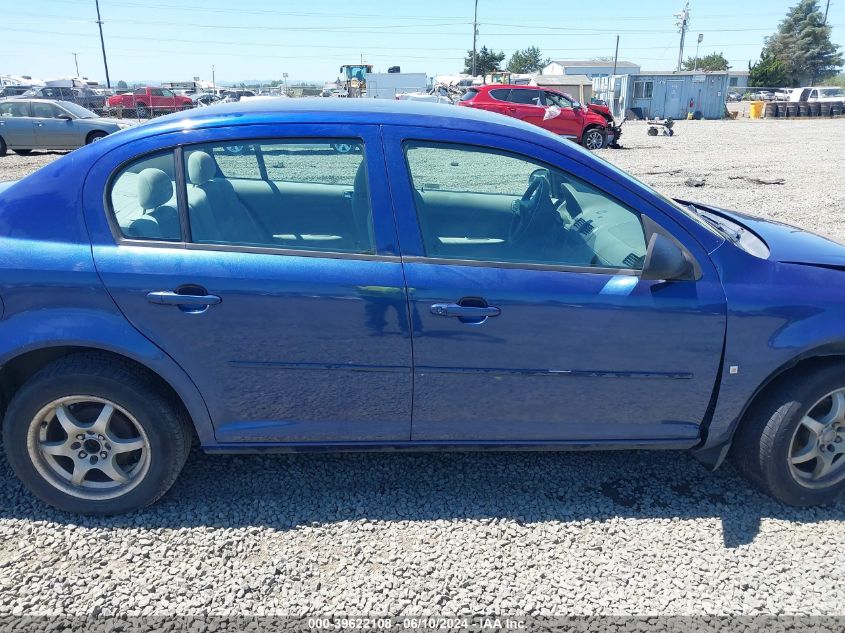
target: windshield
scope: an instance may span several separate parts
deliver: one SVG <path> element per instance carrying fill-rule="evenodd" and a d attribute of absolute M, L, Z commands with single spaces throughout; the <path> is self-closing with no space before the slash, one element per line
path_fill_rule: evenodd
<path fill-rule="evenodd" d="M 478 94 L 478 90 L 474 89 L 469 89 L 463 96 L 460 101 L 467 101 L 472 99 Z"/>
<path fill-rule="evenodd" d="M 62 102 L 62 107 L 71 113 L 78 118 L 84 119 L 97 118 L 98 115 L 91 111 L 83 107 L 78 105 L 71 102 Z"/>

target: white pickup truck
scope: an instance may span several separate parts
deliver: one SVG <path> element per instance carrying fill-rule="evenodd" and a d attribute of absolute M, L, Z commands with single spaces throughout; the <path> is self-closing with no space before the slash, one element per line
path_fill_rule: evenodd
<path fill-rule="evenodd" d="M 789 97 L 789 102 L 818 102 L 822 103 L 827 102 L 840 102 L 845 101 L 845 88 L 827 86 L 829 87 L 810 87 L 796 88 L 791 91 Z"/>

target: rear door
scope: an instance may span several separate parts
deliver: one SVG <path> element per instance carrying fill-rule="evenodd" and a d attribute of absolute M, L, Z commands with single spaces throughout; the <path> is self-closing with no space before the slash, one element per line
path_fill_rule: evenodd
<path fill-rule="evenodd" d="M 718 276 L 702 247 L 670 219 L 618 183 L 569 158 L 518 139 L 450 130 L 386 128 L 385 140 L 409 294 L 415 365 L 413 439 L 423 441 L 561 441 L 692 445 L 698 437 L 718 373 L 726 322 L 725 299 Z M 648 232 L 656 226 L 676 237 L 701 265 L 701 275 L 696 281 L 660 282 L 640 279 Z"/>
<path fill-rule="evenodd" d="M 155 137 L 152 154 L 133 159 L 145 149 L 130 146 L 101 159 L 85 186 L 86 210 L 97 268 L 114 299 L 132 323 L 186 370 L 203 394 L 215 426 L 216 437 L 221 443 L 403 441 L 409 438 L 412 388 L 410 331 L 403 274 L 377 130 L 374 126 L 287 125 L 246 127 Z M 338 142 L 355 144 L 357 151 L 341 155 L 332 148 Z M 102 210 L 102 191 L 109 191 L 110 209 Z M 166 145 L 180 143 L 176 157 Z"/>
<path fill-rule="evenodd" d="M 29 102 L 24 100 L 8 100 L 0 102 L 0 135 L 10 148 L 30 149 L 36 146 L 33 120 L 30 116 L 29 107 Z"/>
<path fill-rule="evenodd" d="M 534 88 L 515 88 L 510 91 L 508 98 L 507 114 L 524 121 L 539 126 L 543 124 L 546 113 L 546 109 L 543 105 L 542 90 Z"/>

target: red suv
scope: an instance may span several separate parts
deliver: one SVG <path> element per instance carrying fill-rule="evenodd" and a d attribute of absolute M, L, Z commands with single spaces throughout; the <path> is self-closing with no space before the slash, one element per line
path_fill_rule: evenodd
<path fill-rule="evenodd" d="M 539 126 L 554 133 L 579 142 L 585 147 L 592 150 L 617 144 L 620 134 L 619 127 L 615 126 L 608 107 L 593 105 L 584 107 L 570 96 L 564 93 L 534 86 L 501 85 L 496 84 L 474 87 L 469 89 L 458 105 L 482 109 L 511 116 Z"/>

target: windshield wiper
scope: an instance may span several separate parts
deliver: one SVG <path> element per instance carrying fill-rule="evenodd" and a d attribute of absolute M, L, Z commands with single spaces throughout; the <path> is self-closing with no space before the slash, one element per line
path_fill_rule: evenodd
<path fill-rule="evenodd" d="M 739 243 L 741 240 L 742 234 L 741 230 L 735 230 L 725 225 L 715 218 L 706 213 L 691 203 L 686 206 L 699 217 L 715 228 L 721 233 L 730 239 L 734 242 Z"/>

